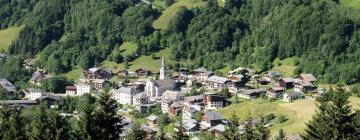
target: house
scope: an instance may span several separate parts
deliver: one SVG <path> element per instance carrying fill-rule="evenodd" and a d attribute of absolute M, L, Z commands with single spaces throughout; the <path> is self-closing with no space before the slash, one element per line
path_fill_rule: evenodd
<path fill-rule="evenodd" d="M 312 91 L 316 89 L 316 86 L 312 85 L 314 84 L 309 81 L 306 81 L 298 79 L 295 79 L 294 86 L 294 91 L 297 92 L 302 93 L 306 93 Z"/>
<path fill-rule="evenodd" d="M 281 76 L 280 72 L 276 71 L 269 71 L 265 74 L 264 79 L 267 80 L 269 82 L 273 80 L 278 80 L 282 77 Z"/>
<path fill-rule="evenodd" d="M 285 93 L 283 96 L 283 101 L 287 102 L 291 102 L 291 101 L 300 97 L 301 95 L 301 93 Z"/>
<path fill-rule="evenodd" d="M 76 90 L 76 94 L 79 96 L 81 96 L 86 93 L 91 93 L 91 85 L 84 83 L 77 83 L 76 85 L 75 83 Z"/>
<path fill-rule="evenodd" d="M 241 89 L 239 88 L 244 87 L 246 82 L 247 82 L 245 76 L 240 74 L 236 74 L 238 75 L 233 75 L 229 76 L 229 80 L 232 82 L 229 82 L 228 88 L 229 86 L 229 91 L 232 93 L 236 93 Z"/>
<path fill-rule="evenodd" d="M 185 120 L 189 120 L 194 118 L 196 113 L 197 112 L 201 111 L 201 106 L 194 104 L 190 104 L 190 102 L 184 102 L 184 106 L 182 112 L 182 119 Z"/>
<path fill-rule="evenodd" d="M 272 87 L 274 88 L 269 88 L 266 93 L 266 94 L 268 98 L 273 98 L 271 99 L 282 97 L 282 94 L 285 92 L 285 88 L 283 87 Z"/>
<path fill-rule="evenodd" d="M 203 99 L 205 109 L 208 110 L 214 110 L 218 109 L 223 108 L 225 100 L 224 97 L 216 95 L 205 94 L 204 97 L 204 101 Z"/>
<path fill-rule="evenodd" d="M 169 110 L 170 106 L 173 102 L 174 101 L 164 100 L 162 101 L 161 102 L 161 107 L 162 113 L 169 113 Z"/>
<path fill-rule="evenodd" d="M 48 107 L 53 108 L 57 108 L 59 103 L 60 103 L 61 99 L 61 98 L 60 96 L 50 95 L 47 95 L 40 97 L 39 100 L 44 101 L 47 105 Z"/>
<path fill-rule="evenodd" d="M 297 78 L 303 81 L 307 81 L 313 83 L 317 80 L 314 75 L 310 74 L 302 74 Z"/>
<path fill-rule="evenodd" d="M 194 96 L 189 96 L 185 97 L 185 102 L 189 102 L 191 104 L 203 104 L 204 96 L 205 95 L 196 95 Z"/>
<path fill-rule="evenodd" d="M 255 81 L 257 82 L 257 83 L 261 85 L 266 85 L 270 82 L 265 79 L 260 79 Z"/>
<path fill-rule="evenodd" d="M 166 90 L 162 95 L 162 100 L 176 101 L 180 101 L 185 99 L 185 97 L 183 93 L 179 91 Z"/>
<path fill-rule="evenodd" d="M 4 89 L 6 92 L 16 92 L 16 88 L 11 82 L 6 79 L 4 79 L 0 78 L 0 85 L 1 87 L 0 88 Z"/>
<path fill-rule="evenodd" d="M 143 93 L 139 93 L 133 96 L 133 105 L 141 105 L 146 104 L 150 101 L 149 100 L 148 96 L 144 95 L 146 94 L 142 92 Z"/>
<path fill-rule="evenodd" d="M 247 99 L 255 99 L 259 97 L 261 95 L 259 94 L 266 93 L 267 90 L 265 89 L 250 89 L 248 90 L 243 91 L 239 94 L 238 95 L 239 97 Z"/>
<path fill-rule="evenodd" d="M 221 138 L 226 130 L 226 125 L 222 124 L 219 124 L 215 126 L 210 129 L 215 135 L 215 137 L 220 138 Z"/>
<path fill-rule="evenodd" d="M 292 78 L 281 78 L 279 81 L 279 85 L 280 87 L 284 87 L 285 89 L 289 89 L 294 87 L 294 79 Z"/>
<path fill-rule="evenodd" d="M 207 111 L 201 116 L 201 120 L 200 125 L 202 129 L 207 129 L 215 126 L 219 124 L 224 124 L 226 120 L 224 118 L 221 114 L 220 112 Z"/>
<path fill-rule="evenodd" d="M 76 86 L 66 86 L 65 89 L 65 94 L 68 95 L 72 95 L 70 96 L 76 95 Z"/>
<path fill-rule="evenodd" d="M 122 104 L 133 105 L 133 98 L 137 93 L 135 88 L 131 87 L 121 87 L 118 89 L 113 89 L 108 92 L 111 94 L 111 98 L 115 100 L 119 103 Z"/>
<path fill-rule="evenodd" d="M 169 107 L 169 114 L 173 116 L 177 116 L 181 114 L 182 112 L 182 110 L 184 106 L 184 102 L 182 101 L 173 101 Z"/>
<path fill-rule="evenodd" d="M 92 80 L 94 81 L 92 82 L 94 86 L 95 89 L 98 90 L 102 90 L 105 85 L 109 83 L 110 82 L 104 79 L 94 79 L 96 80 Z"/>
<path fill-rule="evenodd" d="M 148 126 L 155 128 L 157 126 L 157 122 L 158 116 L 154 115 L 151 115 L 145 119 L 147 119 Z"/>
<path fill-rule="evenodd" d="M 120 76 L 128 76 L 129 75 L 129 71 L 127 70 L 122 70 L 117 74 Z"/>
<path fill-rule="evenodd" d="M 148 140 L 154 139 L 157 132 L 157 129 L 155 127 L 145 126 L 147 125 L 142 125 L 141 128 L 145 133 L 145 139 L 150 139 Z"/>
<path fill-rule="evenodd" d="M 148 76 L 152 73 L 151 72 L 143 68 L 138 68 L 140 69 L 135 70 L 135 74 L 137 77 Z"/>
<path fill-rule="evenodd" d="M 88 82 L 92 82 L 94 80 L 98 79 L 109 80 L 112 76 L 112 72 L 109 70 L 108 70 L 101 68 L 91 68 L 89 69 L 84 71 L 83 74 L 83 79 Z"/>
<path fill-rule="evenodd" d="M 231 81 L 227 78 L 216 76 L 213 76 L 209 77 L 206 81 L 206 86 L 211 89 L 222 89 L 227 88 L 230 82 Z"/>
<path fill-rule="evenodd" d="M 189 73 L 188 69 L 184 68 L 180 68 L 179 71 L 180 80 L 186 81 L 188 78 L 188 73 Z"/>
<path fill-rule="evenodd" d="M 180 131 L 177 129 L 181 126 L 182 126 L 185 132 L 185 134 L 190 135 L 192 135 L 198 132 L 199 131 L 199 127 L 196 120 L 192 119 L 191 120 L 183 121 L 182 122 L 178 121 L 173 125 L 175 125 L 174 130 L 175 131 Z M 182 123 L 182 125 L 179 124 Z"/>
<path fill-rule="evenodd" d="M 149 80 L 146 82 L 145 89 L 145 93 L 150 99 L 151 100 L 157 100 L 161 98 L 163 93 L 167 90 L 174 90 L 175 88 L 175 82 L 170 79 L 164 79 L 162 80 Z"/>
<path fill-rule="evenodd" d="M 46 72 L 42 70 L 38 70 L 33 73 L 31 78 L 29 82 L 33 84 L 39 85 L 41 81 L 45 78 Z"/>
<path fill-rule="evenodd" d="M 36 100 L 40 98 L 45 95 L 46 95 L 46 92 L 45 91 L 41 89 L 36 89 L 32 88 L 28 90 L 28 99 L 31 100 Z"/>
<path fill-rule="evenodd" d="M 212 71 L 208 70 L 205 68 L 201 67 L 201 68 L 196 69 L 191 72 L 188 76 L 188 78 L 197 80 L 197 81 L 201 82 L 205 82 L 213 73 Z"/>

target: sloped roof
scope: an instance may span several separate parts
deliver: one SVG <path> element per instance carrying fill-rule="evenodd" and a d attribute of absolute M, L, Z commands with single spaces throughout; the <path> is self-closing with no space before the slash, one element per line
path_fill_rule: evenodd
<path fill-rule="evenodd" d="M 294 78 L 284 78 L 280 79 L 287 83 L 290 83 L 294 82 Z"/>
<path fill-rule="evenodd" d="M 208 117 L 206 118 L 209 120 L 223 120 L 224 118 L 220 112 L 207 111 L 203 114 Z"/>
<path fill-rule="evenodd" d="M 310 74 L 302 74 L 299 76 L 303 78 L 303 80 L 307 81 L 312 82 L 316 81 L 316 79 L 314 75 Z"/>
<path fill-rule="evenodd" d="M 207 81 L 219 83 L 224 83 L 230 80 L 227 78 L 216 76 L 212 76 L 208 78 Z"/>
<path fill-rule="evenodd" d="M 4 79 L 0 78 L 0 86 L 6 90 L 10 92 L 15 92 L 16 91 L 16 87 L 10 82 L 6 79 Z"/>
<path fill-rule="evenodd" d="M 154 121 L 158 119 L 159 118 L 155 115 L 149 115 L 151 116 L 147 117 L 147 120 Z"/>
<path fill-rule="evenodd" d="M 194 70 L 192 71 L 194 72 L 207 73 L 212 73 L 212 71 L 210 70 L 205 69 L 207 68 L 202 67 Z"/>
<path fill-rule="evenodd" d="M 160 80 L 157 80 L 153 81 L 156 87 L 157 86 L 158 87 L 169 86 L 173 85 L 173 81 L 170 79 L 164 79 Z"/>

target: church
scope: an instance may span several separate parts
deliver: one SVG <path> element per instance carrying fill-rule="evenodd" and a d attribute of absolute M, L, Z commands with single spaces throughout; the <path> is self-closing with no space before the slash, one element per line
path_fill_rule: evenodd
<path fill-rule="evenodd" d="M 168 71 L 168 70 L 165 63 L 165 59 L 163 56 L 162 60 L 162 64 L 160 68 L 160 73 L 159 80 L 148 80 L 146 83 L 145 90 L 145 94 L 153 101 L 160 99 L 162 97 L 162 93 L 163 93 L 167 90 L 174 90 L 175 88 L 175 82 L 169 78 Z"/>

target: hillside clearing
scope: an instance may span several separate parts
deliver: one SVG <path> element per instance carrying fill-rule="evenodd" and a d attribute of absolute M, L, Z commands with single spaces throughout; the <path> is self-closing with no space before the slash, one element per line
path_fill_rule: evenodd
<path fill-rule="evenodd" d="M 275 59 L 273 63 L 274 67 L 271 69 L 274 71 L 279 71 L 283 76 L 288 77 L 294 76 L 294 72 L 296 68 L 296 66 L 295 62 L 297 58 L 293 57 L 289 58 L 287 58 L 283 60 L 281 60 L 277 58 Z"/>
<path fill-rule="evenodd" d="M 137 47 L 136 43 L 130 42 L 124 42 L 123 44 L 118 47 L 120 48 L 118 48 L 123 56 L 130 55 L 134 53 L 135 52 L 136 52 L 138 45 Z"/>
<path fill-rule="evenodd" d="M 75 80 L 75 81 L 80 79 L 82 75 L 83 69 L 80 68 L 76 68 L 64 74 L 64 76 L 68 78 L 68 79 Z"/>
<path fill-rule="evenodd" d="M 0 49 L 2 49 L 6 51 L 8 50 L 12 42 L 13 41 L 15 40 L 21 30 L 24 26 L 19 26 L 21 27 L 10 27 L 4 30 L 0 30 Z"/>
<path fill-rule="evenodd" d="M 179 1 L 175 3 L 162 12 L 162 14 L 158 19 L 153 22 L 153 27 L 156 29 L 166 30 L 172 18 L 175 16 L 178 9 L 183 6 L 187 8 L 191 8 L 199 6 L 203 6 L 207 3 L 200 0 L 179 0 Z"/>
<path fill-rule="evenodd" d="M 242 119 L 246 119 L 249 115 L 253 117 L 258 117 L 262 115 L 267 115 L 272 113 L 276 116 L 285 115 L 288 120 L 285 122 L 280 124 L 276 124 L 270 129 L 272 134 L 276 135 L 279 129 L 283 129 L 286 133 L 290 134 L 295 133 L 303 133 L 306 126 L 305 123 L 309 121 L 312 117 L 315 112 L 316 107 L 314 101 L 315 100 L 305 99 L 297 100 L 291 103 L 286 103 L 281 101 L 277 101 L 271 102 L 259 99 L 257 100 L 240 102 L 239 104 L 233 104 L 229 106 L 219 110 L 223 114 L 225 118 L 230 118 L 233 111 L 235 111 L 238 116 Z M 358 104 L 360 104 L 360 98 L 354 97 L 350 97 L 351 104 L 354 108 L 358 109 L 360 108 Z"/>
<path fill-rule="evenodd" d="M 341 0 L 341 3 L 345 6 L 352 7 L 358 9 L 360 9 L 360 0 Z"/>

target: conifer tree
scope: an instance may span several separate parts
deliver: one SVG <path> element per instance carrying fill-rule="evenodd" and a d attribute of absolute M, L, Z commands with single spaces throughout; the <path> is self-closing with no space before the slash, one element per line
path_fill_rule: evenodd
<path fill-rule="evenodd" d="M 93 116 L 93 108 L 94 108 L 91 103 L 92 99 L 91 95 L 87 94 L 85 94 L 80 100 L 80 113 L 79 117 L 80 119 L 78 122 L 78 124 L 79 128 L 75 131 L 74 135 L 75 135 L 81 139 L 92 139 L 92 135 L 96 134 L 95 133 L 95 131 L 93 129 L 93 121 L 94 123 Z"/>
<path fill-rule="evenodd" d="M 282 130 L 284 129 L 280 129 L 279 132 L 278 136 L 274 139 L 279 140 L 285 140 L 285 135 L 286 135 L 284 131 Z"/>
<path fill-rule="evenodd" d="M 265 127 L 266 122 L 265 122 L 263 117 L 260 117 L 260 122 L 255 125 L 255 130 L 257 139 L 260 140 L 265 140 L 269 139 L 270 135 L 270 132 L 267 127 Z"/>
<path fill-rule="evenodd" d="M 349 100 L 350 94 L 343 89 L 339 84 L 335 90 L 331 90 L 322 97 L 317 100 L 317 105 L 318 109 L 312 119 L 307 125 L 306 132 L 302 137 L 306 140 L 315 139 L 356 139 L 360 137 L 359 125 L 356 122 L 356 114 L 352 112 L 351 107 L 349 104 Z"/>
<path fill-rule="evenodd" d="M 145 140 L 145 133 L 141 128 L 139 124 L 134 124 L 131 129 L 131 132 L 128 137 L 129 139 L 130 140 Z"/>
<path fill-rule="evenodd" d="M 18 111 L 15 107 L 5 107 L 4 109 L 0 111 L 0 139 L 7 140 L 20 140 L 25 139 L 25 138 L 23 131 L 22 123 L 21 121 L 22 119 L 19 112 Z"/>
<path fill-rule="evenodd" d="M 68 139 L 68 130 L 66 124 L 59 114 L 54 110 L 52 110 L 49 112 L 48 119 L 48 124 L 49 134 L 49 138 L 56 140 Z"/>
<path fill-rule="evenodd" d="M 240 139 L 240 135 L 238 127 L 239 125 L 239 119 L 235 112 L 234 110 L 230 119 L 230 123 L 231 123 L 229 127 L 230 128 L 227 128 L 224 134 L 224 137 L 229 140 L 238 140 Z"/>
<path fill-rule="evenodd" d="M 177 126 L 177 130 L 179 130 L 175 132 L 174 137 L 175 140 L 189 140 L 189 136 L 185 134 L 184 127 L 183 128 L 183 123 L 181 120 L 179 126 Z"/>
<path fill-rule="evenodd" d="M 49 133 L 47 132 L 49 132 L 47 124 L 47 119 L 46 106 L 45 102 L 41 102 L 41 103 L 36 113 L 35 118 L 31 123 L 31 130 L 28 134 L 28 137 L 33 140 L 45 140 L 50 138 L 48 137 L 47 137 Z"/>

